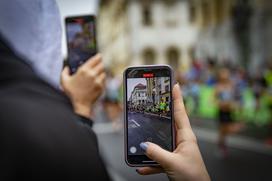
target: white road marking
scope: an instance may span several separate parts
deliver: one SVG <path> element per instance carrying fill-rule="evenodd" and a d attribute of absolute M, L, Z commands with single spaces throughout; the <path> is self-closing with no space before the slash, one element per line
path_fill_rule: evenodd
<path fill-rule="evenodd" d="M 140 123 L 139 125 L 134 119 L 129 120 L 132 121 L 136 126 L 140 127 Z"/>

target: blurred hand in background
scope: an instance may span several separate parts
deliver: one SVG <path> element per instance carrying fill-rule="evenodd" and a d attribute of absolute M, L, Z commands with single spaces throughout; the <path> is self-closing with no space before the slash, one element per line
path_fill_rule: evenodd
<path fill-rule="evenodd" d="M 71 100 L 75 111 L 78 114 L 85 117 L 92 117 L 92 109 L 96 101 L 102 93 L 104 91 L 106 75 L 104 70 L 104 66 L 102 62 L 102 58 L 100 54 L 98 54 L 91 58 L 84 64 L 80 66 L 75 74 L 71 75 L 68 66 L 63 70 L 61 78 L 61 84 L 64 91 Z"/>

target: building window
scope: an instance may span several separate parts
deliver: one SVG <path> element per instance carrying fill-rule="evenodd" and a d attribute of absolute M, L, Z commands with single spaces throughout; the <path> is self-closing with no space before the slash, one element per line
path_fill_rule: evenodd
<path fill-rule="evenodd" d="M 176 68 L 178 68 L 179 64 L 179 59 L 180 55 L 179 54 L 179 50 L 177 48 L 173 47 L 172 47 L 168 49 L 166 55 L 167 53 L 166 57 L 167 56 L 168 63 L 171 67 L 175 69 Z"/>
<path fill-rule="evenodd" d="M 210 5 L 208 1 L 202 1 L 202 5 L 201 3 L 202 9 L 202 18 L 203 24 L 204 26 L 208 25 L 211 21 L 211 12 L 212 14 L 211 10 Z"/>
<path fill-rule="evenodd" d="M 165 92 L 170 92 L 169 85 L 166 85 L 165 88 Z"/>
<path fill-rule="evenodd" d="M 222 20 L 223 22 L 224 14 L 224 8 L 225 6 L 223 1 L 221 0 L 215 0 L 215 13 L 216 23 L 219 24 Z"/>
<path fill-rule="evenodd" d="M 155 53 L 153 49 L 149 48 L 148 48 L 144 50 L 143 54 L 144 64 L 149 65 L 155 64 L 155 60 L 156 56 L 155 58 Z"/>
<path fill-rule="evenodd" d="M 165 23 L 167 27 L 176 27 L 178 23 L 178 18 L 176 13 L 177 9 L 176 11 L 176 6 L 178 2 L 179 1 L 173 0 L 165 0 L 165 13 L 164 17 L 165 19 Z"/>
<path fill-rule="evenodd" d="M 166 0 L 164 1 L 166 5 L 166 6 L 170 6 L 173 7 L 177 1 L 175 0 Z"/>
<path fill-rule="evenodd" d="M 144 26 L 151 26 L 153 22 L 152 21 L 152 15 L 151 6 L 149 4 L 145 4 L 142 9 L 142 17 L 143 17 L 142 21 Z"/>
<path fill-rule="evenodd" d="M 196 21 L 196 8 L 195 4 L 191 3 L 190 2 L 189 9 L 189 17 L 190 15 L 189 19 L 191 23 L 195 23 Z"/>

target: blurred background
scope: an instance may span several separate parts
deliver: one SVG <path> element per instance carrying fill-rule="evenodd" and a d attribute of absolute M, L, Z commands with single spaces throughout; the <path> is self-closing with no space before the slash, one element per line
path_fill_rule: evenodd
<path fill-rule="evenodd" d="M 127 167 L 124 162 L 123 129 L 123 110 L 122 73 L 126 66 L 148 64 L 170 64 L 175 71 L 175 77 L 182 87 L 186 107 L 191 119 L 191 123 L 199 141 L 200 148 L 212 180 L 272 180 L 271 170 L 272 166 L 272 15 L 272 1 L 267 0 L 116 0 L 57 0 L 63 18 L 69 15 L 97 14 L 97 37 L 99 49 L 103 56 L 108 75 L 106 90 L 96 107 L 96 124 L 94 128 L 98 135 L 101 153 L 114 180 L 167 180 L 166 175 L 149 176 L 145 177 L 137 175 L 135 169 Z M 220 147 L 219 139 L 222 134 L 221 126 L 218 115 L 220 108 L 217 103 L 216 90 L 220 82 L 218 76 L 223 68 L 229 72 L 228 79 L 232 86 L 233 97 L 231 101 L 231 114 L 233 121 L 231 125 L 240 124 L 223 135 L 225 143 L 224 148 Z M 65 60 L 67 56 L 65 37 L 63 34 L 63 56 Z"/>

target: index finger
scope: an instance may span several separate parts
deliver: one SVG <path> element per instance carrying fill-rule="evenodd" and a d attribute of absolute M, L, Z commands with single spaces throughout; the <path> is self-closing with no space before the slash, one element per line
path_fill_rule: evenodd
<path fill-rule="evenodd" d="M 99 53 L 97 54 L 93 57 L 92 57 L 86 61 L 85 66 L 87 66 L 91 68 L 94 67 L 101 62 L 102 58 L 101 54 Z"/>
<path fill-rule="evenodd" d="M 180 87 L 177 83 L 175 86 L 174 84 L 173 92 L 174 110 L 174 114 L 175 122 L 178 130 L 179 129 L 188 128 L 192 129 L 191 128 L 188 116 L 186 112 L 186 111 L 183 100 L 182 95 L 180 88 Z"/>

